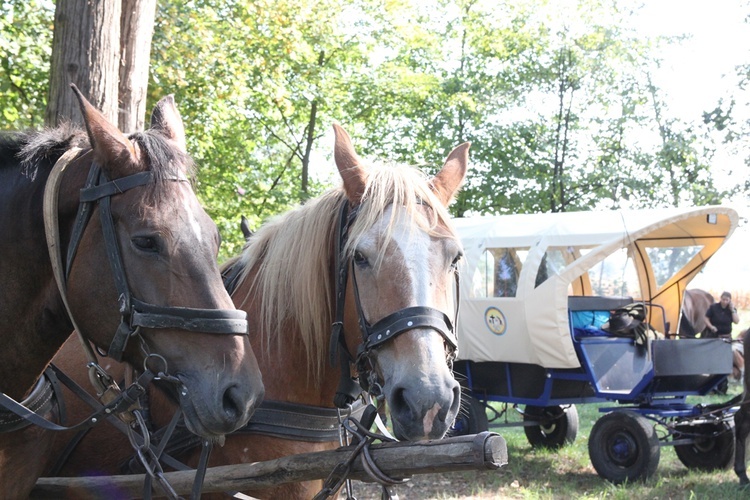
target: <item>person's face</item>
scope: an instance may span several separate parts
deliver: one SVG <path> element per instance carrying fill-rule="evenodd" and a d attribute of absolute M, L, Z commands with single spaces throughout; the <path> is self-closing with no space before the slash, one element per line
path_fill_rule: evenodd
<path fill-rule="evenodd" d="M 723 296 L 720 299 L 720 303 L 722 307 L 726 308 L 729 304 L 731 301 L 731 297 Z"/>

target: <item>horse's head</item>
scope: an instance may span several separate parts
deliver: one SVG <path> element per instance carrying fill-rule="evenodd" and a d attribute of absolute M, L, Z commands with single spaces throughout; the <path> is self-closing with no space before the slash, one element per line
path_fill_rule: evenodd
<path fill-rule="evenodd" d="M 441 171 L 429 182 L 418 171 L 388 168 L 369 171 L 363 167 L 352 146 L 349 136 L 341 127 L 336 126 L 335 160 L 342 178 L 350 211 L 357 213 L 350 221 L 342 251 L 349 275 L 344 322 L 347 346 L 361 346 L 357 353 L 360 381 L 372 392 L 382 391 L 389 407 L 395 434 L 401 439 L 413 440 L 442 437 L 454 421 L 460 404 L 460 386 L 453 377 L 452 364 L 456 348 L 455 330 L 457 264 L 462 254 L 462 248 L 450 224 L 446 208 L 463 181 L 467 166 L 469 144 L 458 146 L 448 157 Z"/>
<path fill-rule="evenodd" d="M 191 162 L 186 151 L 183 125 L 171 96 L 161 100 L 153 111 L 150 130 L 126 136 L 110 123 L 74 88 L 78 97 L 92 150 L 70 164 L 79 179 L 63 181 L 60 197 L 61 213 L 76 214 L 79 199 L 89 202 L 90 217 L 70 259 L 67 289 L 72 315 L 83 334 L 111 356 L 170 375 L 182 406 L 189 429 L 205 438 L 218 438 L 245 424 L 264 394 L 257 362 L 247 340 L 245 315 L 237 311 L 223 286 L 216 260 L 220 241 L 217 227 L 201 207 L 189 181 Z M 93 160 L 102 173 L 95 186 L 79 190 Z M 77 225 L 72 215 L 66 222 L 72 229 Z"/>

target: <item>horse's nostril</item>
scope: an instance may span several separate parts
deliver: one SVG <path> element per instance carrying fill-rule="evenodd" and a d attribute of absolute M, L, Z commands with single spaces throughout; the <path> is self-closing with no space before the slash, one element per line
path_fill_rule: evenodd
<path fill-rule="evenodd" d="M 461 389 L 460 384 L 456 383 L 453 389 L 453 401 L 450 408 L 454 417 L 456 416 L 459 410 L 461 399 Z"/>
<path fill-rule="evenodd" d="M 408 403 L 406 399 L 406 392 L 405 388 L 398 388 L 393 391 L 391 399 L 389 402 L 391 412 L 395 414 L 401 414 L 402 411 L 410 409 Z"/>
<path fill-rule="evenodd" d="M 224 415 L 227 421 L 233 422 L 239 419 L 243 412 L 242 409 L 242 405 L 240 404 L 241 398 L 238 387 L 235 384 L 227 388 L 223 395 L 222 404 Z"/>

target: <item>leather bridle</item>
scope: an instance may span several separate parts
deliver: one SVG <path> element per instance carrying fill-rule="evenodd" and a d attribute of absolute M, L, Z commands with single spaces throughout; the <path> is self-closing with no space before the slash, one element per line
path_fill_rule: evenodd
<path fill-rule="evenodd" d="M 335 269 L 335 319 L 332 325 L 330 352 L 331 363 L 335 365 L 337 350 L 342 373 L 341 380 L 333 403 L 338 407 L 343 409 L 354 400 L 362 389 L 376 397 L 380 396 L 380 379 L 373 369 L 371 358 L 373 351 L 383 344 L 410 330 L 418 328 L 428 328 L 436 331 L 442 336 L 447 349 L 446 361 L 451 368 L 459 347 L 454 324 L 458 314 L 459 273 L 455 271 L 456 296 L 455 301 L 456 306 L 453 322 L 443 311 L 427 306 L 415 306 L 402 309 L 390 314 L 378 321 L 373 325 L 367 320 L 362 307 L 353 259 L 347 257 L 344 253 L 350 230 L 358 214 L 360 205 L 350 207 L 349 201 L 345 199 L 341 205 L 339 221 L 337 228 L 337 247 Z M 362 336 L 362 343 L 358 346 L 356 359 L 352 358 L 347 347 L 343 330 L 343 320 L 347 281 L 350 268 L 359 326 Z M 357 382 L 350 377 L 350 363 L 355 366 L 359 375 Z"/>
<path fill-rule="evenodd" d="M 101 225 L 108 258 L 118 293 L 119 311 L 122 318 L 106 354 L 117 361 L 121 360 L 129 338 L 140 334 L 140 328 L 159 329 L 177 329 L 186 331 L 224 335 L 248 335 L 246 312 L 239 310 L 223 310 L 154 305 L 135 298 L 129 289 L 115 226 L 111 211 L 111 198 L 128 190 L 154 182 L 153 172 L 145 171 L 113 180 L 109 180 L 97 163 L 93 162 L 90 169 L 85 187 L 80 191 L 80 202 L 68 249 L 62 289 L 66 283 L 85 228 L 90 219 L 94 204 L 99 203 Z M 164 180 L 175 182 L 189 182 L 184 175 L 172 175 Z"/>

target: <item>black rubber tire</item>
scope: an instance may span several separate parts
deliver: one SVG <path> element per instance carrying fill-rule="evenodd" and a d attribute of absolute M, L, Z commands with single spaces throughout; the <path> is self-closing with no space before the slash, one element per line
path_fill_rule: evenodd
<path fill-rule="evenodd" d="M 456 436 L 476 434 L 488 430 L 488 422 L 485 405 L 470 395 L 463 393 L 459 413 L 453 425 L 446 435 L 450 437 Z"/>
<path fill-rule="evenodd" d="M 599 476 L 615 484 L 619 484 L 629 481 L 645 480 L 653 475 L 657 469 L 660 456 L 659 441 L 653 424 L 643 416 L 631 411 L 617 410 L 603 416 L 595 423 L 590 434 L 588 446 L 590 459 L 592 464 Z"/>
<path fill-rule="evenodd" d="M 684 432 L 686 437 L 693 437 L 696 433 L 707 437 L 697 437 L 694 443 L 674 446 L 675 451 L 680 461 L 688 468 L 703 471 L 728 470 L 734 464 L 735 442 L 733 428 L 731 422 L 720 422 L 716 424 L 703 424 L 698 426 L 680 425 L 676 426 L 675 440 L 680 438 L 680 431 Z"/>
<path fill-rule="evenodd" d="M 524 410 L 524 422 L 539 422 L 539 425 L 525 425 L 524 429 L 527 439 L 532 446 L 536 448 L 558 449 L 567 444 L 571 444 L 575 441 L 579 427 L 578 413 L 575 404 L 565 408 L 557 406 L 542 407 L 527 405 Z"/>

